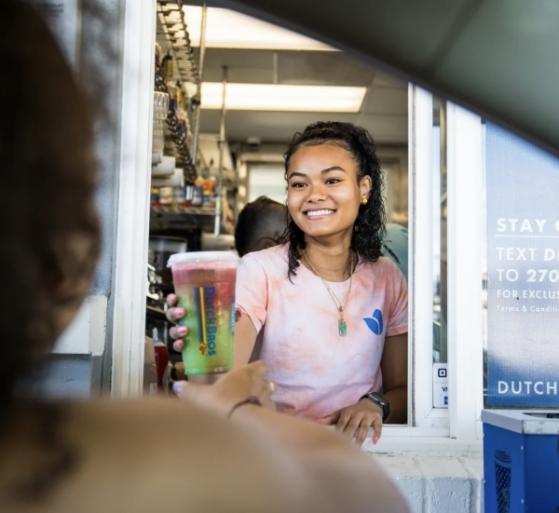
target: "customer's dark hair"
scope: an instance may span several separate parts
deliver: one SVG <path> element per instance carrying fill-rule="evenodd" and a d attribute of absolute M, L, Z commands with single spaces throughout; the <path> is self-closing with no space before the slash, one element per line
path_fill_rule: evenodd
<path fill-rule="evenodd" d="M 96 163 L 93 152 L 91 123 L 87 111 L 87 104 L 62 53 L 42 18 L 24 3 L 11 0 L 1 0 L 0 5 L 0 60 L 4 74 L 0 84 L 0 176 L 3 220 L 1 224 L 0 266 L 4 293 L 0 295 L 0 427 L 7 416 L 17 380 L 42 361 L 73 316 L 88 290 L 99 250 L 98 221 L 93 205 L 96 182 Z"/>
<path fill-rule="evenodd" d="M 261 196 L 251 202 L 246 204 L 239 214 L 235 230 L 235 246 L 240 256 L 250 252 L 266 248 L 277 244 L 279 238 L 285 230 L 287 214 L 286 209 L 284 205 L 265 196 Z"/>
<path fill-rule="evenodd" d="M 368 261 L 376 261 L 381 254 L 381 247 L 385 226 L 385 212 L 383 198 L 383 178 L 376 152 L 375 143 L 367 130 L 349 123 L 329 121 L 314 123 L 306 127 L 303 132 L 295 133 L 284 156 L 286 182 L 290 161 L 293 155 L 300 147 L 328 143 L 336 144 L 350 152 L 358 166 L 358 180 L 365 176 L 371 177 L 372 183 L 371 192 L 367 203 L 360 206 L 351 241 L 351 249 L 361 258 Z M 289 243 L 289 254 L 288 277 L 295 276 L 301 255 L 301 251 L 305 248 L 304 234 L 289 215 L 287 229 L 281 241 Z"/>

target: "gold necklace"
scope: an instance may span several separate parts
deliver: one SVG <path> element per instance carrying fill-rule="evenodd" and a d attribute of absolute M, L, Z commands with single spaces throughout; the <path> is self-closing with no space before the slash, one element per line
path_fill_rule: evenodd
<path fill-rule="evenodd" d="M 344 300 L 341 302 L 325 280 L 317 273 L 313 266 L 307 253 L 305 252 L 303 256 L 311 272 L 320 279 L 326 288 L 338 311 L 338 335 L 344 337 L 347 335 L 347 324 L 344 318 L 344 311 L 350 294 L 352 283 L 352 278 L 354 270 L 352 261 L 350 269 L 349 285 Z"/>

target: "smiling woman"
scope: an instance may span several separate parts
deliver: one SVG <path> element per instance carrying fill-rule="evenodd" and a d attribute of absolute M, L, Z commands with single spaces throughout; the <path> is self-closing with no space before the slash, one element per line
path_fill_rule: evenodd
<path fill-rule="evenodd" d="M 278 385 L 273 398 L 281 412 L 309 418 L 324 424 L 331 424 L 361 445 L 372 427 L 374 443 L 380 437 L 383 421 L 405 422 L 407 397 L 407 289 L 405 279 L 394 263 L 380 255 L 385 216 L 382 195 L 383 182 L 373 140 L 366 130 L 348 123 L 318 122 L 295 134 L 285 156 L 285 176 L 287 183 L 288 227 L 279 246 L 245 255 L 238 269 L 236 299 L 241 315 L 237 324 L 235 348 L 235 365 L 243 365 L 253 355 L 257 338 L 261 341 L 259 357 L 267 363 L 270 378 Z"/>
<path fill-rule="evenodd" d="M 336 424 L 337 429 L 361 445 L 369 432 L 373 428 L 373 444 L 380 438 L 383 421 L 402 422 L 406 419 L 407 378 L 407 290 L 405 278 L 392 261 L 380 255 L 385 216 L 382 195 L 382 176 L 372 139 L 366 130 L 348 123 L 320 122 L 309 126 L 301 133 L 295 134 L 285 156 L 285 175 L 287 186 L 288 226 L 280 245 L 245 255 L 238 269 L 236 299 L 241 314 L 237 324 L 235 348 L 235 365 L 243 365 L 253 354 L 257 337 L 261 343 L 259 357 L 268 365 L 269 377 L 277 386 L 272 398 L 280 411 L 314 420 L 323 424 Z"/>
<path fill-rule="evenodd" d="M 287 189 L 288 225 L 282 245 L 244 256 L 238 275 L 237 302 L 244 315 L 239 319 L 236 362 L 241 363 L 247 360 L 252 351 L 257 332 L 263 338 L 261 357 L 270 369 L 269 377 L 278 385 L 273 397 L 281 411 L 310 418 L 323 424 L 336 424 L 338 429 L 360 444 L 373 427 L 373 442 L 380 437 L 383 421 L 389 419 L 394 422 L 406 421 L 407 359 L 407 290 L 404 277 L 391 261 L 381 256 L 381 241 L 384 230 L 384 207 L 382 199 L 382 175 L 371 136 L 363 129 L 347 123 L 321 122 L 309 126 L 301 133 L 295 134 L 285 156 Z"/>

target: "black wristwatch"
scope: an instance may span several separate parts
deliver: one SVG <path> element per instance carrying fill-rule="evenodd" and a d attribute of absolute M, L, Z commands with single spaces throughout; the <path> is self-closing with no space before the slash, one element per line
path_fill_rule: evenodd
<path fill-rule="evenodd" d="M 378 393 L 374 392 L 371 392 L 361 397 L 361 399 L 367 399 L 373 402 L 382 408 L 383 416 L 383 423 L 387 419 L 390 413 L 390 403 Z"/>

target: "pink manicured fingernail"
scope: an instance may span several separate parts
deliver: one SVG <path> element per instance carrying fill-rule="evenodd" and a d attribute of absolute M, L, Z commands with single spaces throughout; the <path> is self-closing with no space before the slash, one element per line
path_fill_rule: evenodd
<path fill-rule="evenodd" d="M 374 437 L 373 435 L 372 440 L 373 445 L 376 445 L 378 443 L 379 439 L 375 436 Z"/>
<path fill-rule="evenodd" d="M 173 345 L 174 350 L 178 351 L 182 351 L 184 348 L 184 343 L 182 340 L 178 340 L 174 342 Z"/>
<path fill-rule="evenodd" d="M 184 317 L 185 313 L 184 308 L 180 307 L 179 307 L 175 309 L 175 315 L 178 317 Z"/>
<path fill-rule="evenodd" d="M 185 326 L 178 326 L 177 329 L 177 333 L 179 336 L 183 336 L 186 335 L 187 331 L 187 327 Z"/>

